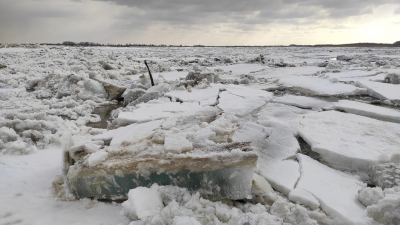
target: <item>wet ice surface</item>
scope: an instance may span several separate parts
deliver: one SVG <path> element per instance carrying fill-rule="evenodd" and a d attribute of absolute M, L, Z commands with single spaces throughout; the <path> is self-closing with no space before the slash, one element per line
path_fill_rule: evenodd
<path fill-rule="evenodd" d="M 333 48 L 81 48 L 40 46 L 34 49 L 16 48 L 0 49 L 1 64 L 6 66 L 0 69 L 0 193 L 0 224 L 128 224 L 133 220 L 138 224 L 258 224 L 374 224 L 373 220 L 386 224 L 395 224 L 399 221 L 398 174 L 400 145 L 399 114 L 400 84 L 386 83 L 388 73 L 400 74 L 399 49 Z M 137 170 L 149 185 L 149 171 L 166 174 L 181 172 L 182 166 L 199 174 L 213 173 L 217 169 L 229 169 L 229 179 L 237 183 L 227 189 L 244 200 L 211 201 L 204 199 L 208 191 L 218 192 L 218 186 L 201 183 L 202 187 L 211 187 L 215 189 L 191 191 L 172 186 L 162 186 L 148 190 L 143 187 L 119 197 L 128 200 L 125 204 L 100 202 L 90 199 L 75 200 L 64 177 L 80 174 L 84 177 L 109 175 L 120 180 L 132 170 L 128 162 L 156 160 L 156 164 L 142 164 Z M 143 60 L 147 60 L 157 85 L 152 88 Z M 257 167 L 240 167 L 249 165 L 249 156 L 257 158 Z M 365 188 L 373 182 L 383 191 Z M 148 200 L 157 203 L 152 205 L 139 204 Z M 196 75 L 189 80 L 184 79 L 189 73 Z M 379 196 L 373 199 L 367 197 L 379 192 Z M 257 175 L 251 184 L 253 170 Z M 181 163 L 171 166 L 170 162 Z M 248 195 L 252 186 L 252 196 Z"/>

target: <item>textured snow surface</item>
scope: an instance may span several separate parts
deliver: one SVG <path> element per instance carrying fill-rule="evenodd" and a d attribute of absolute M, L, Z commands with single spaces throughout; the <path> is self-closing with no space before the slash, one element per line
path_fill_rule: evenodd
<path fill-rule="evenodd" d="M 165 137 L 165 141 L 164 146 L 166 151 L 168 152 L 179 153 L 192 150 L 194 148 L 193 147 L 192 143 L 187 140 L 182 134 L 178 133 L 172 133 L 174 134 L 170 134 Z"/>
<path fill-rule="evenodd" d="M 400 133 L 400 126 L 395 123 L 385 122 L 361 116 L 333 111 L 322 112 L 305 115 L 300 121 L 299 135 L 312 147 L 312 150 L 320 154 L 323 160 L 333 167 L 337 168 L 363 170 L 367 171 L 371 163 L 378 160 L 382 155 L 389 157 L 394 153 L 399 152 L 400 141 L 399 137 Z"/>
<path fill-rule="evenodd" d="M 279 82 L 287 86 L 291 86 L 308 90 L 312 94 L 320 96 L 325 96 L 346 95 L 356 95 L 364 93 L 365 89 L 356 87 L 352 85 L 340 83 L 333 83 L 330 79 L 326 79 L 315 77 L 302 77 L 289 77 L 280 79 Z"/>
<path fill-rule="evenodd" d="M 1 45 L 0 88 L 0 224 L 116 224 L 120 225 L 177 224 L 272 224 L 289 225 L 400 224 L 399 172 L 400 158 L 400 138 L 399 117 L 400 89 L 398 84 L 389 84 L 385 78 L 390 73 L 400 73 L 400 57 L 396 48 L 356 48 L 259 47 L 249 48 L 137 47 L 133 48 L 38 46 L 34 49 L 19 48 L 5 48 Z M 77 199 L 68 188 L 69 183 L 64 174 L 71 173 L 102 176 L 106 170 L 116 177 L 107 181 L 115 183 L 128 171 L 136 169 L 146 176 L 150 169 L 161 170 L 175 166 L 180 171 L 182 164 L 167 164 L 175 159 L 184 160 L 184 167 L 194 171 L 250 163 L 254 166 L 258 154 L 257 169 L 235 171 L 229 179 L 244 179 L 249 186 L 229 185 L 240 198 L 253 197 L 253 199 L 212 201 L 200 197 L 200 193 L 211 193 L 207 187 L 196 194 L 175 186 L 143 187 L 132 190 L 124 206 L 116 202 L 101 202 L 94 199 Z M 138 159 L 154 158 L 160 161 L 155 167 L 130 168 L 123 162 Z M 209 74 L 210 81 L 195 84 L 185 79 L 188 73 Z M 151 87 L 147 69 L 142 60 L 147 60 L 156 85 Z M 116 97 L 126 88 L 124 101 L 117 104 Z M 101 192 L 99 183 L 93 182 L 89 188 Z M 368 188 L 361 181 L 377 184 L 377 188 Z M 205 187 L 214 186 L 205 182 Z M 299 136 L 309 144 L 302 142 Z"/>
<path fill-rule="evenodd" d="M 117 128 L 119 129 L 108 131 L 113 134 L 112 135 L 113 137 L 110 145 L 113 146 L 118 146 L 124 143 L 124 142 L 133 143 L 131 144 L 138 142 L 152 134 L 155 129 L 159 128 L 164 120 L 155 120 L 157 121 L 153 121 L 145 123 L 128 125 L 127 127 Z M 104 133 L 106 134 L 102 134 L 102 136 L 106 136 L 108 132 Z"/>
<path fill-rule="evenodd" d="M 166 93 L 165 96 L 168 97 L 178 99 L 179 101 L 186 102 L 194 102 L 198 103 L 198 104 L 203 102 L 208 103 L 211 105 L 216 103 L 218 95 L 220 91 L 221 86 L 217 85 L 213 85 L 213 86 L 203 89 L 192 88 L 190 92 L 185 90 L 176 90 Z"/>
<path fill-rule="evenodd" d="M 368 104 L 359 102 L 344 100 L 340 100 L 335 106 L 336 109 L 348 112 L 349 113 L 355 114 L 372 118 L 384 121 L 392 122 L 396 123 L 400 123 L 400 110 L 385 108 Z"/>
<path fill-rule="evenodd" d="M 97 165 L 103 161 L 108 157 L 108 153 L 104 151 L 98 151 L 93 153 L 89 156 L 88 161 L 89 167 L 93 167 Z"/>
<path fill-rule="evenodd" d="M 0 161 L 0 178 L 2 181 L 0 184 L 0 220 L 2 224 L 30 224 L 34 225 L 53 224 L 67 225 L 72 224 L 113 224 L 117 223 L 128 224 L 128 218 L 119 214 L 123 207 L 99 202 L 95 200 L 85 199 L 77 201 L 57 201 L 51 188 L 53 180 L 57 174 L 61 173 L 61 161 L 62 151 L 58 148 L 50 148 L 30 155 L 14 156 L 1 156 Z"/>

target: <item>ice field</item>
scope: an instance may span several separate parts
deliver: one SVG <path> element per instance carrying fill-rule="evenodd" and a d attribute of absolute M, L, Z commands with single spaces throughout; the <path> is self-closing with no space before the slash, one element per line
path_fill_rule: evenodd
<path fill-rule="evenodd" d="M 34 48 L 0 48 L 0 225 L 29 224 L 116 224 L 121 225 L 158 224 L 202 224 L 359 225 L 400 224 L 400 48 L 234 47 L 158 47 L 126 48 L 42 46 Z M 152 86 L 144 60 L 148 63 L 156 85 Z"/>

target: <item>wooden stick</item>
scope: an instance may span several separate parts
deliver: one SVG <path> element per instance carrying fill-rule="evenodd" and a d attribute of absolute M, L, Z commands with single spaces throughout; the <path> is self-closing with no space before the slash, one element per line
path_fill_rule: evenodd
<path fill-rule="evenodd" d="M 148 65 L 145 59 L 144 62 L 148 70 L 150 77 L 151 81 L 151 85 L 154 86 L 154 83 L 152 75 Z"/>

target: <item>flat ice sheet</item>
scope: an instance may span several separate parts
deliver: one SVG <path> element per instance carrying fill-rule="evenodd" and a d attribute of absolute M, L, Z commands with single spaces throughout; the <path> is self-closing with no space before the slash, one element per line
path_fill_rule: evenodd
<path fill-rule="evenodd" d="M 333 217 L 343 220 L 344 224 L 352 224 L 356 225 L 367 224 L 372 220 L 366 217 L 365 210 L 366 207 L 357 199 L 358 190 L 365 186 L 361 181 L 352 176 L 336 170 L 324 165 L 317 161 L 305 155 L 297 154 L 297 156 L 300 165 L 301 175 L 300 179 L 296 187 L 296 189 L 300 188 L 308 192 L 318 200 L 323 210 Z"/>
<path fill-rule="evenodd" d="M 396 123 L 400 123 L 400 111 L 395 109 L 381 107 L 359 102 L 346 100 L 340 100 L 335 106 L 336 109 L 345 111 L 349 113 L 355 114 L 372 118 L 384 121 L 392 122 Z"/>
<path fill-rule="evenodd" d="M 156 120 L 168 118 L 187 111 L 194 110 L 202 107 L 197 103 L 189 103 L 169 102 L 162 102 L 164 103 L 143 104 L 139 104 L 137 109 L 136 109 L 131 112 L 121 112 L 118 116 L 117 121 L 120 126 L 126 125 L 134 123 L 141 123 Z"/>
<path fill-rule="evenodd" d="M 323 68 L 314 66 L 304 66 L 300 67 L 294 67 L 276 68 L 272 68 L 264 71 L 258 72 L 253 75 L 257 77 L 258 78 L 281 78 L 294 76 L 311 75 L 323 70 Z"/>
<path fill-rule="evenodd" d="M 381 72 L 374 71 L 358 70 L 355 70 L 351 71 L 345 71 L 338 73 L 326 73 L 325 75 L 330 77 L 328 78 L 349 78 L 362 77 L 366 77 L 375 75 Z"/>
<path fill-rule="evenodd" d="M 334 103 L 326 101 L 311 97 L 301 96 L 287 95 L 285 95 L 281 97 L 276 97 L 272 99 L 272 102 L 276 103 L 280 103 L 282 104 L 295 106 L 300 108 L 316 110 L 317 111 L 322 111 L 322 109 L 330 109 L 333 107 Z"/>
<path fill-rule="evenodd" d="M 271 161 L 264 163 L 259 162 L 259 169 L 260 175 L 264 177 L 271 185 L 275 189 L 287 195 L 294 189 L 297 182 L 300 176 L 299 167 L 298 161 L 290 160 L 274 160 L 276 161 Z"/>
<path fill-rule="evenodd" d="M 368 94 L 369 94 L 382 100 L 389 100 L 395 103 L 400 104 L 400 85 L 391 84 L 385 83 L 375 82 L 363 80 L 361 80 L 356 83 L 361 87 L 368 89 Z"/>
<path fill-rule="evenodd" d="M 308 77 L 300 76 L 298 77 L 293 77 L 283 78 L 279 80 L 280 83 L 287 86 L 291 86 L 307 90 L 311 92 L 311 94 L 322 96 L 348 95 L 357 95 L 365 92 L 365 89 L 356 87 L 352 85 L 340 83 L 332 83 L 329 79 L 325 79 L 317 77 Z"/>
<path fill-rule="evenodd" d="M 400 141 L 400 126 L 395 123 L 385 122 L 362 116 L 334 111 L 326 111 L 324 112 L 314 113 L 305 115 L 300 121 L 299 133 L 302 138 L 311 146 L 312 150 L 320 154 L 322 159 L 334 167 L 342 169 L 362 170 L 367 171 L 371 163 L 378 160 L 381 155 L 385 155 L 389 157 L 394 153 L 399 151 Z"/>
<path fill-rule="evenodd" d="M 221 69 L 225 72 L 229 72 L 232 71 L 232 74 L 250 74 L 248 73 L 259 71 L 267 68 L 266 66 L 259 64 L 234 64 L 236 65 L 220 66 L 212 67 L 208 67 L 208 69 L 212 70 L 217 69 Z"/>

